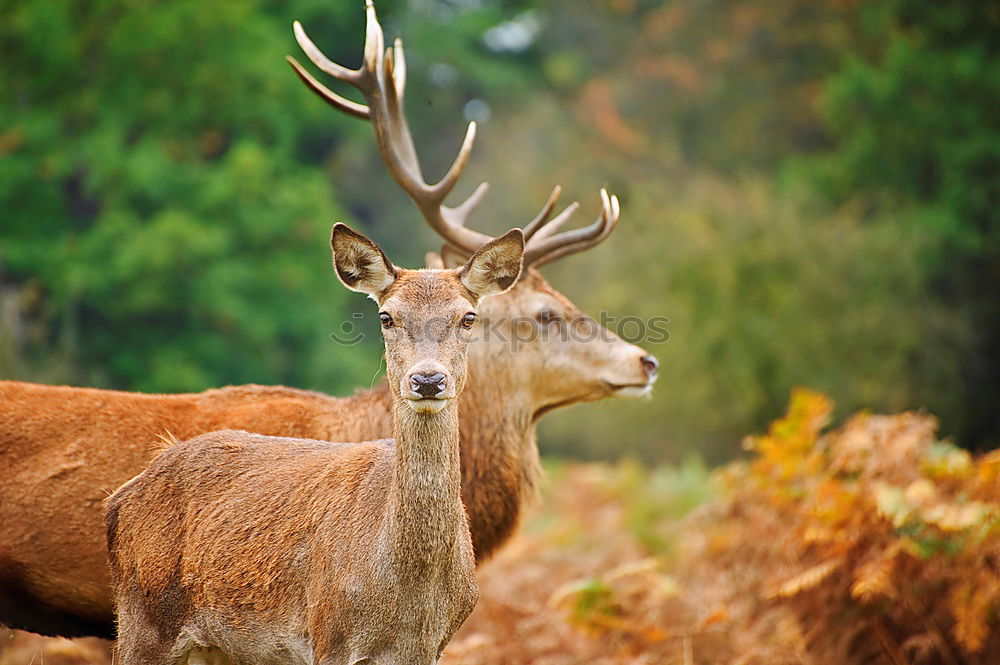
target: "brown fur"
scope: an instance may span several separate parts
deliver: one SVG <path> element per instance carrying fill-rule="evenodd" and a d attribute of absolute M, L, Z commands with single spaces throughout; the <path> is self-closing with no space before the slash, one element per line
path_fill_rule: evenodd
<path fill-rule="evenodd" d="M 402 271 L 391 266 L 371 242 L 338 224 L 334 230 L 335 266 L 345 285 L 378 298 L 381 312 L 391 314 L 395 325 L 383 327 L 395 441 L 340 444 L 229 431 L 208 433 L 169 448 L 107 500 L 106 529 L 119 624 L 118 648 L 123 665 L 164 665 L 188 661 L 189 656 L 246 663 L 352 665 L 356 663 L 432 665 L 478 600 L 472 542 L 461 498 L 457 396 L 463 388 L 471 332 L 462 323 L 483 297 L 506 289 L 520 274 L 523 239 L 518 230 L 486 246 L 458 271 Z M 436 371 L 444 378 L 429 395 L 411 381 Z M 358 261 L 356 246 L 377 252 Z M 477 280 L 467 280 L 466 271 L 477 273 Z"/>
<path fill-rule="evenodd" d="M 101 516 L 101 500 L 148 465 L 159 437 L 168 434 L 181 440 L 214 430 L 235 428 L 267 435 L 357 442 L 391 436 L 390 393 L 388 383 L 343 399 L 291 388 L 248 385 L 211 390 L 198 394 L 156 395 L 0 381 L 0 586 L 0 623 L 47 634 L 113 636 L 114 627 Z M 482 302 L 476 342 L 470 346 L 468 382 L 460 400 L 462 488 L 478 561 L 483 561 L 507 540 L 517 525 L 524 501 L 532 495 L 539 471 L 535 427 L 537 417 L 555 407 L 613 396 L 611 384 L 646 382 L 640 362 L 644 350 L 621 341 L 527 340 L 513 353 L 509 344 L 481 332 L 494 322 L 520 317 L 531 320 L 543 309 L 554 311 L 563 326 L 582 319 L 585 315 L 533 270 L 509 291 Z M 500 327 L 509 336 L 512 323 Z"/>

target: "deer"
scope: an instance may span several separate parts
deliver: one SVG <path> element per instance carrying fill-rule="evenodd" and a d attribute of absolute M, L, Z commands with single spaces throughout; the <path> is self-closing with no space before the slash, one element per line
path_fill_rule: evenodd
<path fill-rule="evenodd" d="M 346 288 L 369 295 L 379 305 L 390 390 L 394 440 L 349 443 L 275 437 L 230 430 L 208 433 L 168 447 L 148 468 L 108 497 L 106 513 L 107 539 L 119 624 L 118 651 L 123 665 L 164 665 L 221 654 L 235 662 L 408 665 L 434 664 L 478 600 L 473 547 L 461 495 L 458 397 L 465 385 L 466 355 L 479 301 L 510 288 L 522 272 L 523 236 L 518 228 L 484 245 L 459 269 L 404 270 L 393 265 L 375 243 L 338 222 L 331 235 L 335 272 Z"/>
<path fill-rule="evenodd" d="M 196 393 L 165 395 L 0 380 L 0 584 L 0 624 L 50 635 L 114 637 L 115 626 L 101 508 L 104 497 L 147 467 L 163 438 L 187 439 L 219 429 L 241 429 L 261 434 L 338 441 L 361 441 L 392 437 L 391 390 L 386 381 L 345 398 L 280 386 L 233 386 Z M 540 211 L 522 227 L 526 239 L 523 277 L 510 290 L 483 301 L 469 353 L 467 386 L 459 402 L 462 491 L 478 564 L 488 560 L 515 532 L 541 478 L 536 426 L 544 415 L 575 404 L 613 398 L 634 398 L 649 394 L 659 372 L 656 357 L 605 329 L 549 284 L 538 268 L 585 251 L 604 241 L 619 222 L 619 201 L 602 190 L 599 222 L 578 230 L 558 231 L 580 207 L 574 202 L 553 217 L 561 190 L 557 185 Z M 407 178 L 407 190 L 423 217 L 442 239 L 441 252 L 428 253 L 428 267 L 458 267 L 492 238 L 464 227 L 489 187 L 482 183 L 464 204 L 451 208 L 431 204 L 449 193 L 438 189 L 428 197 L 402 106 L 406 72 L 401 41 L 396 41 L 391 52 L 382 51 L 383 37 L 373 6 L 368 4 L 364 75 L 351 75 L 368 90 L 367 96 L 393 102 L 345 106 L 373 125 L 379 151 L 394 178 Z M 454 187 L 469 156 L 476 130 L 473 123 L 446 181 Z M 306 54 L 337 73 L 298 25 L 294 32 Z M 325 100 L 337 99 L 300 66 L 299 76 Z M 392 77 L 373 75 L 391 59 Z"/>

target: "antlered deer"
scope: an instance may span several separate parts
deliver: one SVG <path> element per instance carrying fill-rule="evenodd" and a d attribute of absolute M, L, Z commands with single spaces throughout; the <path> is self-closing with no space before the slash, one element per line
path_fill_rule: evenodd
<path fill-rule="evenodd" d="M 114 628 L 100 506 L 106 495 L 144 469 L 161 437 L 186 438 L 229 427 L 270 435 L 357 442 L 391 436 L 390 389 L 386 383 L 344 399 L 284 387 L 240 386 L 183 395 L 155 395 L 0 381 L 0 580 L 0 623 L 47 634 L 113 636 Z M 587 249 L 605 238 L 618 220 L 617 202 L 605 195 L 599 225 L 582 239 L 578 231 L 554 232 L 576 209 L 575 203 L 552 219 L 558 187 L 537 217 L 525 226 L 527 244 L 524 276 L 511 290 L 482 303 L 479 320 L 496 334 L 478 334 L 469 351 L 469 378 L 459 405 L 463 494 L 478 562 L 488 558 L 516 529 L 524 502 L 532 496 L 539 472 L 535 425 L 542 415 L 565 405 L 647 393 L 656 377 L 656 360 L 642 349 L 616 338 L 548 284 L 536 268 L 552 260 Z M 400 154 L 409 155 L 407 172 L 420 173 L 402 111 L 402 94 L 396 94 L 392 125 L 384 106 L 356 106 L 372 120 L 386 164 L 402 164 Z M 473 253 L 475 240 L 457 232 L 472 209 L 468 202 L 456 209 L 439 208 L 448 225 L 429 213 L 448 250 L 442 252 L 452 267 Z M 368 9 L 368 43 L 376 44 L 382 39 L 373 8 Z M 451 170 L 453 183 L 465 161 L 462 157 Z M 399 66 L 390 79 L 403 91 Z M 525 335 L 522 328 L 530 324 L 541 334 Z M 430 208 L 419 194 L 413 196 L 422 210 Z M 482 184 L 471 201 L 478 202 L 486 191 Z M 311 52 L 315 47 L 300 35 L 304 48 Z M 386 141 L 391 126 L 397 139 Z M 371 85 L 385 86 L 385 77 Z"/>
<path fill-rule="evenodd" d="M 461 498 L 457 398 L 465 383 L 467 348 L 480 299 L 509 289 L 522 272 L 523 234 L 517 229 L 485 245 L 458 270 L 403 270 L 392 265 L 373 242 L 338 223 L 331 238 L 336 273 L 346 287 L 369 295 L 380 305 L 395 441 L 340 444 L 229 431 L 205 434 L 167 449 L 145 471 L 108 498 L 106 520 L 111 569 L 119 620 L 118 650 L 124 665 L 163 665 L 185 661 L 192 650 L 204 658 L 216 651 L 239 663 L 431 665 L 478 600 L 472 544 Z"/>

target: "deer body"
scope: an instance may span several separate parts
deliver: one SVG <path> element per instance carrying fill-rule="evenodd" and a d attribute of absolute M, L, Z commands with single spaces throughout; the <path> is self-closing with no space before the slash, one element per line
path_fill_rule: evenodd
<path fill-rule="evenodd" d="M 123 663 L 162 663 L 164 653 L 178 656 L 211 646 L 236 662 L 301 663 L 354 663 L 366 656 L 376 663 L 432 663 L 477 602 L 472 547 L 458 495 L 457 445 L 428 446 L 404 456 L 409 444 L 401 439 L 348 445 L 225 431 L 203 435 L 167 450 L 144 474 L 118 491 L 109 514 L 110 551 L 132 549 L 134 554 L 112 564 L 124 587 L 121 609 L 125 622 L 139 616 L 138 625 L 123 627 L 120 646 Z M 227 487 L 205 486 L 202 479 L 219 469 L 238 481 Z M 157 626 L 180 623 L 176 638 L 167 644 L 157 638 Z M 189 570 L 212 572 L 187 584 L 181 581 Z M 153 604 L 141 600 L 144 589 L 160 590 Z M 180 557 L 169 543 L 185 542 Z M 247 614 L 230 615 L 231 607 L 246 608 Z M 453 406 L 441 418 L 454 419 Z M 139 535 L 145 543 L 128 542 Z"/>
<path fill-rule="evenodd" d="M 213 432 L 170 447 L 143 472 L 109 497 L 106 518 L 108 546 L 119 621 L 119 649 L 124 665 L 183 663 L 195 652 L 220 654 L 237 663 L 432 664 L 478 600 L 472 543 L 462 503 L 457 396 L 465 384 L 465 356 L 478 299 L 509 288 L 521 271 L 522 236 L 517 230 L 487 245 L 459 271 L 401 271 L 391 265 L 372 242 L 337 225 L 333 238 L 335 265 L 344 284 L 377 298 L 382 310 L 395 439 L 349 445 L 232 431 Z M 442 319 L 444 332 L 430 324 Z"/>

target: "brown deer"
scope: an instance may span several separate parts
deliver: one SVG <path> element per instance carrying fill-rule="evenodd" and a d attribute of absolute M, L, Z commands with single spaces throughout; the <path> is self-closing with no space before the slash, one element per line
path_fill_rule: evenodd
<path fill-rule="evenodd" d="M 338 223 L 331 238 L 336 273 L 346 287 L 371 296 L 380 306 L 395 440 L 345 444 L 227 431 L 208 433 L 168 448 L 145 471 L 114 493 L 107 502 L 106 526 L 119 626 L 118 648 L 123 665 L 152 665 L 185 662 L 193 650 L 203 659 L 217 651 L 240 663 L 395 664 L 432 665 L 478 600 L 472 544 L 461 496 L 458 396 L 465 384 L 467 350 L 480 299 L 510 289 L 522 272 L 523 234 L 516 229 L 485 245 L 458 270 L 403 270 L 392 265 L 374 242 Z"/>
<path fill-rule="evenodd" d="M 156 395 L 0 381 L 0 588 L 0 623 L 48 634 L 113 636 L 114 626 L 100 504 L 109 493 L 145 468 L 162 437 L 185 439 L 213 430 L 236 428 L 264 434 L 341 441 L 361 441 L 391 436 L 391 392 L 387 382 L 344 399 L 285 387 L 238 386 L 192 394 Z M 559 188 L 525 229 L 527 241 L 524 276 L 512 289 L 482 303 L 475 342 L 470 346 L 468 385 L 459 402 L 462 490 L 478 562 L 482 562 L 507 540 L 517 526 L 525 501 L 533 495 L 539 472 L 535 425 L 543 414 L 570 404 L 648 393 L 657 374 L 656 359 L 601 327 L 543 279 L 536 267 L 586 249 L 605 239 L 618 220 L 617 200 L 605 195 L 597 232 L 556 231 L 578 207 L 574 204 L 552 219 Z M 384 107 L 355 105 L 362 116 L 371 118 L 386 164 L 404 164 L 400 155 L 409 155 L 407 173 L 420 173 L 402 110 L 402 94 L 394 94 L 393 126 Z M 452 267 L 478 249 L 463 225 L 473 206 L 432 209 L 418 193 L 413 197 L 446 242 L 442 254 Z M 388 79 L 402 91 L 403 78 L 397 65 L 389 79 L 368 76 L 371 86 L 385 86 Z M 382 43 L 373 8 L 368 7 L 368 43 Z M 469 141 L 450 172 L 454 184 L 472 146 Z M 481 184 L 471 201 L 478 203 L 487 189 Z M 402 62 L 402 46 L 396 44 L 392 60 Z M 300 33 L 300 40 L 309 53 L 316 48 Z"/>

